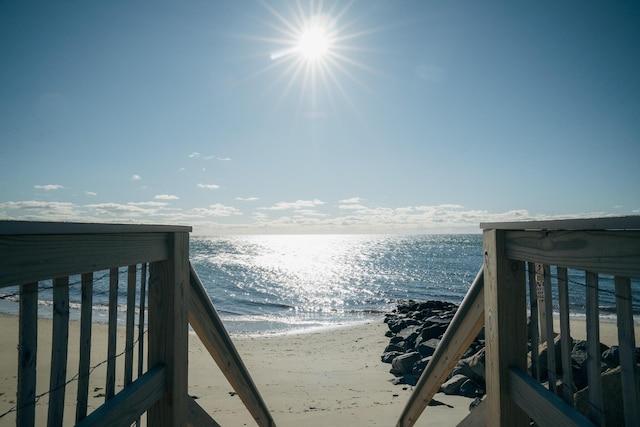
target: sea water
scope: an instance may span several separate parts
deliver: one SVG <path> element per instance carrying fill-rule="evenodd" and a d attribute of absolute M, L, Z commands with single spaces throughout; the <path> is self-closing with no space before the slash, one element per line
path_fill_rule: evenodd
<path fill-rule="evenodd" d="M 382 317 L 382 313 L 392 310 L 399 300 L 423 300 L 432 299 L 460 303 L 482 265 L 482 236 L 478 234 L 466 235 L 273 235 L 206 237 L 191 236 L 189 258 L 227 329 L 234 334 L 255 334 L 288 333 L 359 322 Z M 572 316 L 583 317 L 586 291 L 584 272 L 569 270 L 569 299 Z M 94 282 L 94 320 L 107 321 L 109 272 L 96 272 Z M 615 298 L 613 280 L 610 276 L 600 276 L 599 303 L 603 320 L 615 320 Z M 17 313 L 17 288 L 0 289 L 0 312 Z M 39 283 L 40 314 L 44 316 L 51 312 L 51 280 Z M 70 304 L 73 318 L 77 318 L 80 305 L 80 278 L 74 275 L 70 279 Z M 121 323 L 126 304 L 126 269 L 120 269 L 119 304 Z M 635 279 L 632 283 L 633 307 L 637 323 L 640 312 L 640 282 Z M 557 274 L 552 267 L 551 276 Z"/>
<path fill-rule="evenodd" d="M 243 236 L 193 239 L 191 245 L 191 260 L 228 329 L 235 332 L 288 331 L 363 321 L 392 309 L 398 300 L 411 299 L 438 299 L 460 303 L 482 264 L 481 235 L 382 236 L 378 235 L 268 235 L 264 236 Z"/>

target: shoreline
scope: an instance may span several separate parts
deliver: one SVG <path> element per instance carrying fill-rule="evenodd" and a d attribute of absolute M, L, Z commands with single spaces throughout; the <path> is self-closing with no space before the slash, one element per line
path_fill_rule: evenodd
<path fill-rule="evenodd" d="M 381 363 L 380 356 L 388 340 L 384 334 L 388 328 L 381 319 L 356 325 L 343 325 L 335 328 L 305 333 L 271 336 L 232 336 L 233 342 L 276 423 L 280 427 L 305 425 L 310 426 L 342 425 L 363 426 L 386 426 L 395 424 L 411 393 L 413 387 L 392 385 L 388 365 Z M 192 333 L 189 337 L 189 393 L 221 425 L 255 425 L 253 419 L 197 336 Z M 0 314 L 0 391 L 0 415 L 14 406 L 16 389 L 18 317 Z M 439 393 L 435 398 L 446 405 L 429 407 L 417 425 L 448 426 L 456 423 L 466 417 L 471 399 L 455 396 L 445 396 Z M 51 319 L 38 320 L 39 339 L 38 346 L 37 394 L 42 393 L 48 383 L 51 348 Z M 93 371 L 90 378 L 89 412 L 103 403 L 107 367 L 103 365 Z M 92 367 L 106 358 L 107 325 L 93 323 L 92 329 Z M 77 373 L 79 322 L 70 321 L 69 344 L 68 378 Z M 65 425 L 73 423 L 77 382 L 71 382 L 67 387 L 67 397 L 65 401 Z M 43 423 L 46 418 L 48 399 L 45 395 L 36 405 L 36 424 Z M 123 381 L 124 360 L 118 359 L 116 366 L 116 392 L 120 391 Z M 124 328 L 118 328 L 117 354 L 124 348 Z M 14 424 L 15 412 L 0 420 L 0 425 Z"/>
<path fill-rule="evenodd" d="M 394 426 L 414 388 L 407 385 L 393 385 L 390 381 L 395 378 L 389 371 L 389 365 L 382 363 L 380 357 L 389 340 L 384 333 L 389 329 L 381 317 L 356 324 L 346 324 L 324 327 L 319 330 L 293 333 L 253 335 L 231 335 L 232 340 L 278 426 L 282 427 L 303 425 L 312 426 L 340 425 L 363 426 Z M 254 421 L 194 332 L 189 334 L 189 393 L 221 425 L 254 425 Z M 0 314 L 0 404 L 0 415 L 14 406 L 16 388 L 18 317 Z M 454 426 L 467 415 L 472 399 L 438 393 L 434 399 L 444 405 L 428 407 L 415 426 Z M 39 318 L 38 323 L 39 338 L 38 351 L 37 394 L 42 392 L 48 383 L 51 348 L 51 319 Z M 90 411 L 103 403 L 107 367 L 103 365 L 93 370 L 90 380 Z M 106 358 L 107 324 L 93 323 L 92 367 Z M 78 364 L 79 322 L 71 320 L 69 328 L 69 346 L 68 379 L 76 373 Z M 74 423 L 76 382 L 67 385 L 65 425 Z M 615 323 L 601 322 L 601 342 L 609 345 L 617 343 L 617 329 Z M 577 339 L 584 339 L 587 323 L 572 318 L 571 335 Z M 46 417 L 48 399 L 45 395 L 36 406 L 37 422 L 41 424 Z M 123 384 L 124 360 L 118 359 L 116 366 L 117 392 Z M 124 328 L 118 327 L 117 354 L 124 348 Z M 15 416 L 14 412 L 0 421 L 0 425 L 12 425 Z M 638 338 L 640 327 L 636 326 L 635 333 Z"/>

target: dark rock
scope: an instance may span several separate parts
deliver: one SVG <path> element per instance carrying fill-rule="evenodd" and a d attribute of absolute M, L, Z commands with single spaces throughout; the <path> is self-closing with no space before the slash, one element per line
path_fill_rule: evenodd
<path fill-rule="evenodd" d="M 474 381 L 478 384 L 483 385 L 485 384 L 485 350 L 483 347 L 479 352 L 472 356 L 465 359 L 460 360 L 452 371 L 451 376 L 461 374 L 466 376 Z"/>
<path fill-rule="evenodd" d="M 575 342 L 571 353 L 573 377 L 576 388 L 578 391 L 588 386 L 588 370 L 587 366 L 588 352 L 588 346 L 587 341 L 581 340 Z M 600 347 L 601 353 L 603 353 L 610 348 L 609 347 L 601 343 Z M 601 363 L 601 372 L 605 371 L 607 367 L 606 363 Z"/>
<path fill-rule="evenodd" d="M 408 374 L 412 373 L 413 369 L 413 365 L 421 359 L 420 353 L 416 352 L 412 352 L 396 356 L 392 361 L 392 367 L 391 372 L 395 375 L 399 375 Z"/>
<path fill-rule="evenodd" d="M 401 341 L 403 341 L 403 337 L 399 336 L 393 336 L 390 340 L 390 344 L 396 344 Z"/>
<path fill-rule="evenodd" d="M 442 336 L 448 327 L 448 323 L 446 324 L 432 324 L 423 328 L 421 335 L 422 341 L 426 341 L 433 338 L 438 338 Z"/>
<path fill-rule="evenodd" d="M 604 415 L 604 421 L 603 425 L 612 426 L 623 426 L 625 422 L 624 415 L 623 400 L 620 395 L 621 386 L 621 367 L 608 370 L 601 375 L 601 382 L 603 403 Z M 574 397 L 576 410 L 586 415 L 588 414 L 588 409 L 589 389 L 587 387 L 576 393 Z"/>
<path fill-rule="evenodd" d="M 388 322 L 388 326 L 392 333 L 397 333 L 408 326 L 404 320 L 395 320 L 393 321 Z"/>
<path fill-rule="evenodd" d="M 415 349 L 416 344 L 416 340 L 419 336 L 418 332 L 414 332 L 405 339 L 404 346 L 406 351 L 409 352 L 414 351 Z"/>
<path fill-rule="evenodd" d="M 391 351 L 389 352 L 382 353 L 381 360 L 384 363 L 392 363 L 393 359 L 405 353 L 397 351 Z"/>
<path fill-rule="evenodd" d="M 435 339 L 431 339 L 418 345 L 416 349 L 423 357 L 432 356 L 436 349 L 440 341 L 441 340 Z"/>
<path fill-rule="evenodd" d="M 614 368 L 620 365 L 619 346 L 613 346 L 606 350 L 602 354 L 602 361 L 606 364 L 608 368 Z"/>
<path fill-rule="evenodd" d="M 547 342 L 545 341 L 539 345 L 538 349 L 540 370 L 540 381 L 546 381 L 548 376 Z M 556 374 L 561 375 L 562 373 L 562 362 L 561 343 L 561 339 L 560 335 L 556 335 L 554 339 L 554 349 L 556 364 Z M 530 371 L 532 368 L 532 359 L 531 352 L 529 352 L 527 358 L 528 356 L 528 370 Z"/>
<path fill-rule="evenodd" d="M 465 397 L 474 398 L 474 397 L 483 396 L 484 392 L 473 380 L 469 379 L 461 385 L 459 390 L 459 394 Z"/>
<path fill-rule="evenodd" d="M 431 359 L 431 357 L 424 357 L 414 364 L 413 370 L 412 373 L 417 376 L 420 376 L 428 364 Z"/>
<path fill-rule="evenodd" d="M 454 376 L 442 384 L 440 391 L 448 395 L 457 395 L 460 391 L 461 385 L 470 379 L 463 374 L 459 374 Z"/>
<path fill-rule="evenodd" d="M 417 384 L 418 378 L 417 376 L 410 374 L 406 374 L 399 376 L 390 380 L 391 383 L 395 385 L 405 384 L 407 385 L 414 386 Z"/>
<path fill-rule="evenodd" d="M 484 348 L 484 343 L 480 343 L 474 341 L 466 351 L 461 358 L 462 359 L 470 357 L 477 353 L 481 348 Z"/>
<path fill-rule="evenodd" d="M 453 316 L 446 318 L 439 316 L 435 315 L 437 316 L 432 316 L 428 318 L 425 320 L 425 324 L 430 325 L 441 325 L 448 326 L 450 323 Z"/>
<path fill-rule="evenodd" d="M 476 397 L 474 401 L 470 404 L 469 408 L 469 412 L 470 411 L 476 408 L 481 403 L 483 399 L 480 397 Z"/>
<path fill-rule="evenodd" d="M 394 351 L 397 352 L 404 353 L 405 349 L 404 345 L 402 343 L 404 342 L 400 341 L 402 342 L 390 344 L 386 347 L 384 351 L 385 353 Z"/>

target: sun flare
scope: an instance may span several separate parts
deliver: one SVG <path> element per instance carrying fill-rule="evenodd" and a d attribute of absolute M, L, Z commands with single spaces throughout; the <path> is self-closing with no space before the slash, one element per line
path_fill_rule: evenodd
<path fill-rule="evenodd" d="M 330 39 L 325 29 L 318 27 L 311 27 L 302 32 L 298 41 L 297 49 L 304 59 L 311 61 L 322 59 L 329 50 L 330 46 Z"/>
<path fill-rule="evenodd" d="M 358 39 L 379 30 L 368 28 L 361 28 L 359 20 L 349 18 L 351 3 L 339 8 L 337 3 L 328 7 L 322 2 L 307 2 L 297 1 L 293 7 L 277 9 L 266 2 L 261 2 L 271 15 L 271 19 L 264 22 L 270 30 L 271 35 L 256 38 L 269 45 L 271 62 L 253 76 L 274 72 L 275 78 L 266 90 L 280 92 L 280 99 L 274 107 L 278 108 L 292 91 L 298 91 L 298 108 L 308 110 L 303 113 L 309 117 L 324 117 L 323 113 L 328 107 L 335 108 L 339 97 L 343 98 L 350 107 L 354 108 L 347 85 L 349 82 L 363 87 L 354 70 L 358 69 L 368 72 L 374 71 L 362 62 L 363 54 L 367 49 L 358 45 Z"/>

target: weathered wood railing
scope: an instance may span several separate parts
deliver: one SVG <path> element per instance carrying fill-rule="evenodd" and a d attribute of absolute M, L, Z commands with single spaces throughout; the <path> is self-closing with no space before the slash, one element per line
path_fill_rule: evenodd
<path fill-rule="evenodd" d="M 486 399 L 459 425 L 528 426 L 531 420 L 540 426 L 605 425 L 608 414 L 603 404 L 600 339 L 599 275 L 614 275 L 618 339 L 622 385 L 618 398 L 624 401 L 624 425 L 640 426 L 640 409 L 639 370 L 636 361 L 635 334 L 632 301 L 640 299 L 632 294 L 631 279 L 640 279 L 640 217 L 531 222 L 483 224 L 484 282 L 484 320 L 486 344 Z M 423 374 L 399 421 L 397 426 L 412 426 L 455 363 L 447 357 L 434 357 L 440 354 L 458 358 L 460 348 L 478 332 L 471 326 L 478 317 L 478 311 L 467 308 L 468 302 L 477 300 L 475 283 L 456 314 L 470 319 L 452 323 Z M 575 386 L 572 376 L 568 289 L 576 284 L 568 281 L 568 269 L 584 271 L 586 334 L 588 350 L 588 409 L 584 415 L 575 409 Z M 547 351 L 547 387 L 541 385 L 539 343 L 545 341 L 553 350 L 559 338 L 562 361 L 555 361 L 556 351 Z M 552 281 L 552 267 L 557 291 L 560 330 L 558 339 L 554 335 Z M 528 336 L 531 337 L 531 365 L 527 364 Z M 527 322 L 528 311 L 531 322 Z"/>
<path fill-rule="evenodd" d="M 192 325 L 260 426 L 275 426 L 267 409 L 188 260 L 190 227 L 170 226 L 48 223 L 0 221 L 0 289 L 16 285 L 20 304 L 16 414 L 16 424 L 20 426 L 44 425 L 45 421 L 36 417 L 36 405 L 41 397 L 49 396 L 46 425 L 53 426 L 77 424 L 82 426 L 131 425 L 146 413 L 148 426 L 218 425 L 187 393 L 188 353 L 188 321 Z M 39 337 L 38 316 L 39 281 L 51 280 L 53 305 L 50 380 L 45 392 L 36 395 L 36 374 Z M 108 342 L 106 356 L 92 353 L 92 320 L 95 273 L 103 271 L 108 279 Z M 116 388 L 116 346 L 119 275 L 125 269 L 127 277 L 123 387 Z M 69 347 L 69 286 L 70 278 L 78 277 L 81 284 L 80 335 L 77 349 Z M 104 403 L 93 411 L 88 411 L 90 371 L 106 363 L 106 384 L 99 384 L 104 390 Z M 78 379 L 76 414 L 64 413 L 69 378 Z M 76 376 L 67 374 L 68 351 L 79 351 L 79 366 Z M 90 360 L 95 356 L 105 361 L 91 367 Z M 138 369 L 134 376 L 134 362 L 136 345 Z M 136 308 L 138 312 L 138 328 L 136 341 L 135 320 Z M 146 299 L 148 266 L 148 304 Z M 145 332 L 145 312 L 148 318 Z"/>

